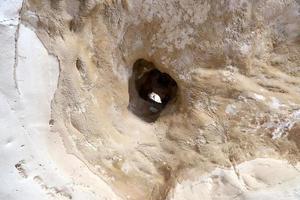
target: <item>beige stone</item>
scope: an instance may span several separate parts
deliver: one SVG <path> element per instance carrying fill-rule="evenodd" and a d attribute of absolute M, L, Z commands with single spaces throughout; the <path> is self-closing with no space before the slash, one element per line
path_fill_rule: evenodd
<path fill-rule="evenodd" d="M 292 0 L 267 0 L 251 1 L 239 0 L 213 1 L 173 0 L 167 1 L 151 0 L 88 0 L 84 1 L 66 0 L 28 0 L 23 7 L 21 18 L 23 23 L 35 30 L 38 36 L 49 52 L 57 57 L 60 66 L 59 81 L 52 104 L 53 131 L 60 133 L 68 152 L 76 156 L 86 164 L 90 170 L 111 185 L 116 193 L 124 199 L 168 199 L 176 189 L 177 182 L 186 181 L 192 178 L 193 171 L 199 176 L 216 168 L 235 166 L 239 163 L 261 157 L 285 159 L 293 163 L 299 162 L 298 137 L 286 137 L 300 119 L 300 26 L 299 3 Z M 154 63 L 160 71 L 168 73 L 177 82 L 179 89 L 176 100 L 167 106 L 157 121 L 150 123 L 144 122 L 127 109 L 129 99 L 128 82 L 134 61 L 143 58 Z"/>

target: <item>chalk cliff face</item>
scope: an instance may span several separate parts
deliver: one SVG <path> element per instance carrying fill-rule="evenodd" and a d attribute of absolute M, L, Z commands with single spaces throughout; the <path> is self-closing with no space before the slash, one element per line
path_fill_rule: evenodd
<path fill-rule="evenodd" d="M 299 198 L 300 126 L 300 3 L 294 0 L 260 0 L 256 1 L 236 0 L 209 1 L 179 0 L 161 1 L 157 0 L 28 0 L 15 6 L 17 20 L 11 33 L 1 33 L 1 37 L 10 38 L 11 57 L 0 59 L 10 63 L 10 73 L 5 75 L 5 80 L 11 80 L 5 87 L 0 86 L 1 91 L 14 109 L 23 111 L 14 115 L 23 119 L 27 131 L 44 132 L 45 138 L 53 133 L 48 151 L 52 153 L 49 159 L 65 170 L 62 174 L 71 179 L 72 184 L 65 190 L 55 188 L 61 192 L 52 198 L 81 198 L 85 190 L 75 185 L 85 185 L 92 194 L 87 199 L 172 199 L 176 200 L 221 199 L 269 199 L 271 194 L 283 199 L 287 193 L 290 199 Z M 141 58 L 152 63 L 158 70 L 169 75 L 176 83 L 178 88 L 175 98 L 167 104 L 156 121 L 149 123 L 141 119 L 128 108 L 131 91 L 129 87 L 134 63 Z M 43 120 L 38 122 L 48 127 L 47 131 L 30 128 L 34 120 Z M 89 172 L 69 174 L 69 165 L 74 165 L 73 170 L 82 168 Z M 62 137 L 64 150 L 54 150 L 58 146 L 52 142 Z M 66 152 L 79 158 L 76 162 L 66 156 Z M 45 181 L 39 176 L 34 180 L 43 186 Z M 31 118 L 29 114 L 31 101 L 35 106 Z M 26 161 L 19 163 L 16 168 L 25 165 Z M 39 103 L 47 102 L 40 110 Z M 10 26 L 3 23 L 6 29 Z M 42 56 L 36 52 L 44 52 Z M 46 168 L 50 174 L 54 172 Z"/>

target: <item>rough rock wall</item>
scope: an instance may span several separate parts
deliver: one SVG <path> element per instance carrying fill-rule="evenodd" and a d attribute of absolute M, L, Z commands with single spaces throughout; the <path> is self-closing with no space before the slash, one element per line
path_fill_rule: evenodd
<path fill-rule="evenodd" d="M 259 157 L 283 158 L 293 162 L 299 161 L 299 139 L 300 103 L 300 13 L 300 4 L 293 0 L 243 1 L 201 1 L 183 0 L 161 1 L 135 1 L 57 0 L 45 1 L 27 0 L 22 10 L 22 21 L 35 29 L 39 37 L 47 49 L 58 58 L 60 66 L 59 82 L 52 105 L 53 131 L 60 132 L 69 151 L 84 161 L 92 171 L 105 179 L 123 198 L 138 199 L 165 199 L 171 193 L 177 182 L 199 175 L 216 167 L 231 167 L 241 162 Z M 133 63 L 141 57 L 153 62 L 162 71 L 169 73 L 176 81 L 179 87 L 177 101 L 168 107 L 158 120 L 154 124 L 145 123 L 128 111 L 128 81 Z"/>

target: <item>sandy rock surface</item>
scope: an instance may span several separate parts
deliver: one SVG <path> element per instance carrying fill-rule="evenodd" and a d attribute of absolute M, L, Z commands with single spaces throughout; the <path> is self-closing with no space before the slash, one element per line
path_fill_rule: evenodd
<path fill-rule="evenodd" d="M 300 198 L 300 31 L 300 3 L 294 0 L 260 0 L 256 1 L 236 0 L 215 1 L 173 0 L 168 1 L 150 0 L 40 0 L 12 1 L 0 0 L 0 102 L 1 180 L 5 180 L 0 186 L 0 199 L 125 199 L 213 200 L 238 199 L 288 199 L 295 200 Z M 129 101 L 129 81 L 134 63 L 141 58 L 150 61 L 162 72 L 168 73 L 177 83 L 178 89 L 175 99 L 168 104 L 155 122 L 149 123 L 142 120 L 128 109 Z"/>

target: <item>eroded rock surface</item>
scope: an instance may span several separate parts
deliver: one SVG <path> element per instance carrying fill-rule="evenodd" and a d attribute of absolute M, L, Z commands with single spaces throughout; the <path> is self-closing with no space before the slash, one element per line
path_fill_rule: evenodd
<path fill-rule="evenodd" d="M 29 0 L 24 2 L 21 22 L 34 29 L 49 52 L 57 57 L 60 67 L 58 84 L 52 104 L 53 131 L 59 132 L 69 153 L 76 155 L 96 174 L 106 180 L 123 199 L 167 199 L 179 190 L 177 183 L 188 180 L 217 168 L 233 167 L 242 162 L 261 157 L 285 159 L 294 164 L 299 161 L 299 143 L 297 135 L 300 121 L 300 4 L 295 0 L 221 1 L 212 1 L 174 0 L 168 1 L 150 0 L 86 1 L 66 0 Z M 141 58 L 154 62 L 161 72 L 166 72 L 175 80 L 178 86 L 176 101 L 161 113 L 160 117 L 153 123 L 144 122 L 129 111 L 128 81 L 135 61 Z M 237 194 L 249 191 L 248 187 L 238 187 Z"/>

